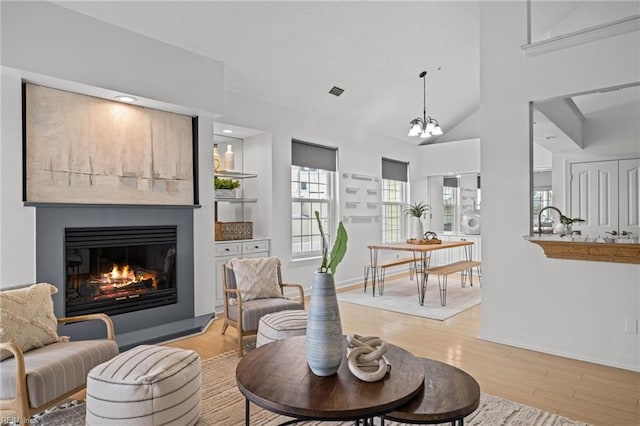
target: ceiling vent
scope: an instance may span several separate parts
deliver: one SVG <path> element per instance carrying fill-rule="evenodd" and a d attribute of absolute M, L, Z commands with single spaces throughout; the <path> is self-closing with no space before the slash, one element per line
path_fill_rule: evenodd
<path fill-rule="evenodd" d="M 336 96 L 340 96 L 344 91 L 344 89 L 342 89 L 336 86 L 333 86 L 329 91 L 329 93 Z"/>

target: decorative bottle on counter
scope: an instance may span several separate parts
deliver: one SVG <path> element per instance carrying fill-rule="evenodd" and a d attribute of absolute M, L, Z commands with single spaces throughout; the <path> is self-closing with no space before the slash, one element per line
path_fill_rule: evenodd
<path fill-rule="evenodd" d="M 232 145 L 228 143 L 224 158 L 224 164 L 225 170 L 230 171 L 234 170 L 234 154 L 232 150 Z"/>
<path fill-rule="evenodd" d="M 217 144 L 214 144 L 214 170 L 216 171 L 220 171 L 220 156 L 218 146 Z"/>

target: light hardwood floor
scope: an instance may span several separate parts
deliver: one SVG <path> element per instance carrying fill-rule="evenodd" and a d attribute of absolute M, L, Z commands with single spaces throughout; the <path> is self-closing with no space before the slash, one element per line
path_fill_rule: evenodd
<path fill-rule="evenodd" d="M 442 361 L 458 367 L 466 371 L 478 380 L 482 391 L 595 425 L 640 425 L 640 373 L 585 362 L 489 342 L 478 339 L 481 315 L 481 304 L 445 321 L 432 320 L 346 303 L 340 303 L 342 324 L 344 333 L 357 333 L 363 335 L 377 335 L 420 356 Z M 216 318 L 204 334 L 171 342 L 166 345 L 196 350 L 203 359 L 236 349 L 234 330 L 230 328 L 224 336 L 220 334 L 222 320 Z"/>

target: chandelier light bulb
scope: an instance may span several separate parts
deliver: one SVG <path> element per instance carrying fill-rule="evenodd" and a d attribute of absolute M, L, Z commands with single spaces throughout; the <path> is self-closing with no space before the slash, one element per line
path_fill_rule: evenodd
<path fill-rule="evenodd" d="M 426 125 L 425 130 L 426 132 L 433 133 L 434 129 L 435 129 L 435 125 L 433 121 L 429 118 Z"/>
<path fill-rule="evenodd" d="M 422 127 L 419 120 L 416 119 L 411 122 L 411 126 L 409 131 L 408 136 L 419 136 L 422 131 Z"/>
<path fill-rule="evenodd" d="M 423 116 L 413 119 L 410 123 L 410 128 L 408 134 L 409 137 L 413 137 L 418 136 L 424 139 L 431 137 L 432 135 L 437 136 L 442 135 L 443 132 L 439 125 L 437 120 L 427 116 L 426 113 L 426 71 L 422 71 L 419 76 L 423 81 Z"/>

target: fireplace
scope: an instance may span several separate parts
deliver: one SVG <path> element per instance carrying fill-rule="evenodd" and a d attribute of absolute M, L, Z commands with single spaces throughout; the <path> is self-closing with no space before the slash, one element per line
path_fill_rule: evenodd
<path fill-rule="evenodd" d="M 65 311 L 67 315 L 78 315 L 101 312 L 114 315 L 177 303 L 176 272 L 177 240 L 177 226 L 127 226 L 125 227 L 97 227 L 65 228 L 65 251 L 64 262 L 66 291 L 65 302 Z"/>

